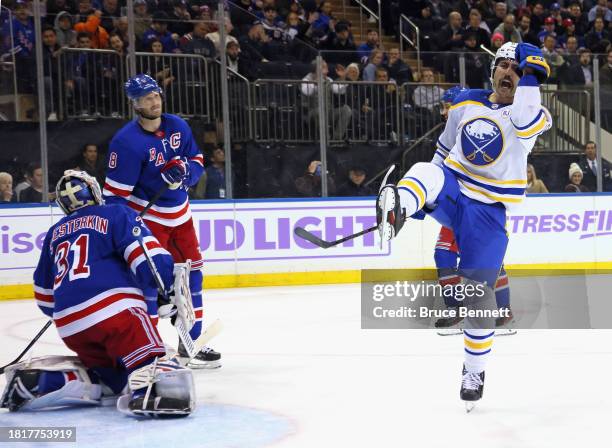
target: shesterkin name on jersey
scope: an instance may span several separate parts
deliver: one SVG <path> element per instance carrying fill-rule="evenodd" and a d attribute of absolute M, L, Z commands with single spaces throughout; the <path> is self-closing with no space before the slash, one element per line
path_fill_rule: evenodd
<path fill-rule="evenodd" d="M 53 230 L 52 242 L 66 235 L 68 235 L 81 229 L 91 229 L 103 234 L 108 234 L 108 220 L 102 217 L 93 215 L 91 216 L 80 217 L 68 221 L 60 225 Z"/>
<path fill-rule="evenodd" d="M 541 95 L 535 79 L 531 79 L 530 75 L 525 75 L 519 81 L 512 104 L 497 104 L 490 101 L 491 90 L 469 90 L 459 95 L 449 110 L 448 122 L 437 143 L 436 156 L 444 160 L 444 165 L 457 177 L 462 192 L 471 198 L 487 203 L 501 202 L 508 207 L 522 202 L 527 184 L 526 173 L 527 156 L 534 146 L 537 136 L 551 127 L 552 119 L 548 111 L 541 104 Z"/>

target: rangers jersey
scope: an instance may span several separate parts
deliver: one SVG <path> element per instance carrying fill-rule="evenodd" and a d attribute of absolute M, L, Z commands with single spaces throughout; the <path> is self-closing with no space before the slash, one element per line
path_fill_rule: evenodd
<path fill-rule="evenodd" d="M 61 338 L 84 330 L 129 308 L 147 309 L 142 289 L 157 287 L 137 237 L 141 236 L 166 286 L 173 282 L 173 259 L 152 235 L 134 211 L 122 205 L 94 205 L 79 209 L 62 219 L 50 228 L 44 241 L 40 259 L 34 274 L 34 290 L 37 304 L 44 313 L 53 318 Z"/>
<path fill-rule="evenodd" d="M 550 114 L 541 104 L 540 92 L 534 76 L 522 76 L 518 84 L 512 104 L 494 104 L 489 101 L 492 90 L 469 90 L 458 95 L 449 112 L 448 121 L 444 131 L 438 139 L 434 163 L 444 160 L 444 164 L 457 177 L 462 193 L 471 198 L 486 203 L 502 202 L 509 209 L 523 200 L 527 184 L 526 173 L 527 157 L 533 147 L 538 136 L 550 128 L 553 123 Z"/>
<path fill-rule="evenodd" d="M 125 203 L 137 211 L 143 210 L 148 203 L 165 184 L 161 176 L 161 170 L 165 163 L 176 156 L 185 157 L 189 162 L 189 177 L 183 186 L 175 190 L 168 189 L 148 211 L 146 219 L 170 227 L 174 227 L 188 221 L 191 216 L 188 199 L 187 188 L 197 183 L 204 169 L 203 157 L 193 138 L 191 130 L 186 122 L 178 116 L 162 113 L 160 128 L 155 132 L 145 131 L 135 119 L 119 130 L 110 143 L 107 165 L 107 175 L 103 189 L 103 193 L 107 203 Z"/>

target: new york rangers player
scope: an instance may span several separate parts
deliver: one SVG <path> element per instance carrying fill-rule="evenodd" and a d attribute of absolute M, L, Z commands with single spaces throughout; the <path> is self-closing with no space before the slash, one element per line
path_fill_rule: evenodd
<path fill-rule="evenodd" d="M 0 400 L 0 406 L 12 410 L 38 410 L 75 405 L 99 405 L 121 394 L 116 406 L 123 412 L 146 416 L 163 415 L 185 416 L 192 412 L 196 403 L 191 371 L 172 359 L 167 359 L 162 341 L 148 314 L 142 289 L 154 287 L 155 283 L 151 269 L 146 262 L 142 245 L 146 245 L 149 255 L 166 285 L 173 285 L 173 259 L 152 235 L 134 211 L 121 205 L 105 205 L 97 181 L 84 172 L 68 170 L 56 186 L 56 202 L 67 215 L 50 228 L 44 241 L 40 259 L 34 274 L 34 288 L 37 304 L 46 315 L 52 318 L 62 340 L 78 356 L 46 356 L 16 364 L 6 369 L 7 384 Z"/>
<path fill-rule="evenodd" d="M 525 193 L 527 156 L 534 146 L 537 136 L 551 127 L 552 121 L 546 109 L 542 107 L 539 87 L 549 76 L 550 70 L 539 48 L 529 44 L 506 43 L 497 51 L 492 66 L 491 79 L 493 90 L 470 90 L 459 95 L 450 109 L 447 123 L 438 143 L 439 154 L 429 163 L 416 163 L 396 185 L 384 185 L 377 200 L 377 216 L 382 240 L 393 238 L 401 228 L 406 218 L 423 209 L 443 225 L 453 230 L 461 255 L 458 268 L 464 283 L 471 284 L 479 293 L 466 302 L 466 306 L 480 312 L 480 318 L 467 318 L 464 334 L 465 353 L 460 396 L 469 412 L 482 396 L 486 361 L 493 342 L 495 320 L 493 310 L 497 310 L 493 289 L 502 265 L 508 241 L 505 229 L 506 211 L 522 201 Z"/>
<path fill-rule="evenodd" d="M 199 150 L 187 122 L 175 115 L 162 113 L 162 90 L 154 79 L 147 75 L 140 74 L 129 79 L 125 84 L 125 92 L 135 111 L 137 118 L 120 129 L 110 143 L 106 178 L 103 193 L 107 202 L 124 204 L 138 211 L 143 210 L 146 205 L 166 183 L 168 188 L 145 215 L 144 220 L 153 234 L 171 254 L 177 263 L 191 260 L 190 288 L 197 321 L 190 333 L 194 341 L 200 336 L 202 329 L 202 271 L 203 263 L 189 205 L 187 190 L 198 181 L 203 172 L 203 156 Z M 220 354 L 206 346 L 188 365 L 194 368 L 220 368 Z M 156 290 L 145 291 L 150 314 L 156 316 Z M 179 356 L 188 357 L 184 347 L 179 342 Z"/>

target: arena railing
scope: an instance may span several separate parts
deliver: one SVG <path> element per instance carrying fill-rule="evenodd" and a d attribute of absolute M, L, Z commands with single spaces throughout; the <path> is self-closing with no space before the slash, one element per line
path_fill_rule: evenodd
<path fill-rule="evenodd" d="M 69 119 L 122 118 L 128 116 L 129 111 L 127 102 L 124 98 L 123 87 L 125 80 L 125 58 L 112 50 L 61 48 L 58 60 L 58 77 L 57 84 L 59 104 L 58 111 L 60 119 Z"/>
<path fill-rule="evenodd" d="M 403 14 L 400 17 L 399 26 L 400 48 L 400 54 L 403 59 L 404 55 L 404 41 L 415 49 L 417 60 L 417 72 L 421 71 L 420 37 L 420 29 L 412 20 Z"/>
<path fill-rule="evenodd" d="M 586 89 L 576 90 L 556 89 L 552 86 L 544 86 L 541 90 L 543 104 L 552 115 L 553 125 L 551 129 L 538 138 L 534 151 L 559 153 L 564 152 L 568 153 L 580 151 L 586 141 L 591 140 L 591 118 L 593 113 L 592 91 Z"/>

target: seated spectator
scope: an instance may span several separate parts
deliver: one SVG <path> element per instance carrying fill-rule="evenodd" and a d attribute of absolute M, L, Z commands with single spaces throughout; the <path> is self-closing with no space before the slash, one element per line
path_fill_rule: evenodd
<path fill-rule="evenodd" d="M 56 33 L 57 38 L 57 42 L 60 47 L 72 47 L 76 45 L 76 40 L 77 32 L 73 28 L 73 19 L 72 15 L 68 12 L 62 10 L 55 18 L 54 25 L 54 29 Z"/>
<path fill-rule="evenodd" d="M 146 58 L 146 66 L 142 69 L 145 73 L 153 77 L 166 92 L 175 79 L 172 68 L 168 62 L 161 55 L 163 54 L 163 45 L 161 41 L 156 39 L 151 42 L 148 52 L 158 54 L 161 56 L 150 57 Z"/>
<path fill-rule="evenodd" d="M 590 191 L 597 192 L 597 150 L 595 142 L 590 141 L 585 144 L 584 150 L 584 154 L 579 158 L 578 165 L 582 171 L 584 186 Z M 612 191 L 612 164 L 602 157 L 601 161 L 602 165 L 602 170 L 603 180 L 602 185 L 603 191 Z"/>
<path fill-rule="evenodd" d="M 445 90 L 438 86 L 432 85 L 435 81 L 433 71 L 430 69 L 424 69 L 421 73 L 421 83 L 427 85 L 419 85 L 415 90 L 413 94 L 413 98 L 415 106 L 427 109 L 433 112 L 435 108 L 439 107 L 443 95 Z"/>
<path fill-rule="evenodd" d="M 227 60 L 227 64 L 229 69 L 245 77 L 249 78 L 251 74 L 250 68 L 240 56 L 241 51 L 240 50 L 239 44 L 233 41 L 229 41 L 226 48 Z"/>
<path fill-rule="evenodd" d="M 546 37 L 550 35 L 556 38 L 557 38 L 557 34 L 555 30 L 555 20 L 551 17 L 547 17 L 544 21 L 544 29 L 542 30 L 538 33 L 538 38 L 542 45 L 543 44 Z"/>
<path fill-rule="evenodd" d="M 74 169 L 84 171 L 91 176 L 96 178 L 101 185 L 102 185 L 105 180 L 105 163 L 99 155 L 98 146 L 92 143 L 86 143 L 81 149 L 80 156 L 76 162 L 77 164 Z"/>
<path fill-rule="evenodd" d="M 168 13 L 169 18 L 168 29 L 169 33 L 175 33 L 181 36 L 190 31 L 191 27 L 190 22 L 192 18 L 186 0 L 172 0 L 172 10 Z"/>
<path fill-rule="evenodd" d="M 107 30 L 101 26 L 101 22 L 102 12 L 99 10 L 94 10 L 92 7 L 91 0 L 79 0 L 78 4 L 79 14 L 78 19 L 74 26 L 75 31 L 78 33 L 88 33 L 91 40 L 91 47 L 97 49 L 104 49 L 108 47 L 109 36 Z"/>
<path fill-rule="evenodd" d="M 460 51 L 463 46 L 463 37 L 465 30 L 461 28 L 462 20 L 461 16 L 458 12 L 454 11 L 449 14 L 447 25 L 443 26 L 436 36 L 436 49 L 441 52 L 456 51 Z"/>
<path fill-rule="evenodd" d="M 348 81 L 359 81 L 360 79 L 360 74 L 359 65 L 356 63 L 350 63 L 346 68 L 346 77 Z"/>
<path fill-rule="evenodd" d="M 578 64 L 579 58 L 577 51 L 578 49 L 578 41 L 575 36 L 571 36 L 566 39 L 565 47 L 560 53 L 564 59 L 566 64 L 570 66 Z"/>
<path fill-rule="evenodd" d="M 31 203 L 42 202 L 43 175 L 40 163 L 31 163 L 27 169 L 27 175 L 30 181 L 30 186 L 22 191 L 19 196 L 19 202 L 24 203 Z"/>
<path fill-rule="evenodd" d="M 590 25 L 588 19 L 588 15 L 582 11 L 582 6 L 580 0 L 574 0 L 569 2 L 568 9 L 569 17 L 573 22 L 576 27 L 576 34 L 580 36 L 584 36 L 588 31 Z"/>
<path fill-rule="evenodd" d="M 146 0 L 134 0 L 134 30 L 137 40 L 142 40 L 144 34 L 151 26 L 152 21 L 152 17 L 148 10 L 148 5 Z"/>
<path fill-rule="evenodd" d="M 542 180 L 537 177 L 535 169 L 533 165 L 528 163 L 527 166 L 527 185 L 526 192 L 534 194 L 535 193 L 547 193 L 549 192 Z"/>
<path fill-rule="evenodd" d="M 520 18 L 519 22 L 519 26 L 518 30 L 521 36 L 522 42 L 531 44 L 538 47 L 542 44 L 538 38 L 537 34 L 531 30 L 531 16 L 529 12 L 525 12 Z"/>
<path fill-rule="evenodd" d="M 477 39 L 476 35 L 472 33 L 465 34 L 465 50 L 464 54 L 465 62 L 465 69 L 466 83 L 469 88 L 481 89 L 488 78 L 488 60 L 479 47 L 477 47 Z M 446 82 L 450 81 L 449 77 Z"/>
<path fill-rule="evenodd" d="M 374 81 L 376 74 L 376 69 L 382 65 L 384 58 L 384 51 L 376 49 L 369 54 L 368 63 L 363 71 L 363 81 Z"/>
<path fill-rule="evenodd" d="M 362 167 L 352 167 L 348 173 L 348 177 L 345 182 L 338 187 L 338 196 L 345 196 L 359 197 L 363 196 L 371 196 L 375 194 L 373 190 L 370 186 L 365 186 L 366 172 Z"/>
<path fill-rule="evenodd" d="M 547 82 L 551 84 L 557 83 L 561 78 L 565 77 L 565 69 L 563 68 L 565 61 L 556 48 L 556 38 L 552 35 L 547 35 L 544 40 L 542 51 L 543 56 L 549 66 L 551 71 L 549 79 Z"/>
<path fill-rule="evenodd" d="M 225 170 L 225 153 L 223 148 L 218 147 L 213 150 L 210 160 L 211 164 L 206 169 L 206 182 L 205 199 L 226 199 L 225 189 L 226 191 Z"/>
<path fill-rule="evenodd" d="M 114 31 L 109 34 L 115 34 L 119 35 L 126 45 L 127 48 L 127 42 L 129 42 L 128 24 L 128 20 L 127 16 L 122 16 L 114 20 Z M 110 46 L 110 41 L 109 44 Z"/>
<path fill-rule="evenodd" d="M 503 23 L 504 19 L 508 13 L 508 9 L 506 3 L 500 1 L 495 3 L 494 8 L 494 15 L 491 19 L 487 20 L 487 24 L 492 33 L 494 33 L 494 31 L 499 25 Z"/>
<path fill-rule="evenodd" d="M 312 64 L 313 68 L 303 79 L 304 82 L 301 84 L 302 104 L 305 110 L 304 119 L 308 124 L 312 124 L 314 120 L 318 118 L 319 111 L 318 102 L 317 64 L 314 60 Z M 333 127 L 332 136 L 333 140 L 342 140 L 344 137 L 352 116 L 352 111 L 350 106 L 343 104 L 332 108 L 332 119 Z M 327 87 L 331 85 L 331 91 L 335 96 L 346 95 L 347 84 L 336 83 L 332 83 L 332 79 L 328 77 L 328 68 L 327 63 L 322 62 L 322 75 Z M 345 80 L 346 74 L 346 70 L 340 66 L 336 66 L 336 74 L 340 80 Z M 335 102 L 337 98 L 331 98 L 331 95 L 324 96 L 331 101 Z"/>
<path fill-rule="evenodd" d="M 610 43 L 610 36 L 609 31 L 605 29 L 605 25 L 604 21 L 601 17 L 597 17 L 593 23 L 593 27 L 591 31 L 585 36 L 585 46 L 594 53 L 604 53 L 607 47 Z"/>
<path fill-rule="evenodd" d="M 26 167 L 26 169 L 23 173 L 23 175 L 24 179 L 20 182 L 17 185 L 14 189 L 14 194 L 17 201 L 18 202 L 20 202 L 20 194 L 25 190 L 31 186 L 31 177 L 29 173 L 29 171 Z"/>
<path fill-rule="evenodd" d="M 590 9 L 588 13 L 588 20 L 591 24 L 598 18 L 600 18 L 608 23 L 612 21 L 612 11 L 608 6 L 608 0 L 597 0 L 597 4 Z"/>
<path fill-rule="evenodd" d="M 491 45 L 490 47 L 492 52 L 495 53 L 504 43 L 504 38 L 502 34 L 498 33 L 494 33 L 491 38 Z"/>
<path fill-rule="evenodd" d="M 357 48 L 351 38 L 349 28 L 345 23 L 340 23 L 335 26 L 335 33 L 332 34 L 326 45 L 325 59 L 330 65 L 340 64 L 346 66 L 354 62 L 359 62 L 359 58 L 357 54 Z"/>
<path fill-rule="evenodd" d="M 394 82 L 390 82 L 387 70 L 383 66 L 376 68 L 375 78 L 376 84 L 367 86 L 365 102 L 362 106 L 363 120 L 365 124 L 362 128 L 366 131 L 368 140 L 389 141 L 397 142 L 397 116 L 396 114 L 398 101 L 397 86 Z"/>
<path fill-rule="evenodd" d="M 151 26 L 144 34 L 142 44 L 146 47 L 150 46 L 153 40 L 159 40 L 162 44 L 164 53 L 171 53 L 180 52 L 178 45 L 179 37 L 177 34 L 173 34 L 168 31 L 168 15 L 162 11 L 158 11 L 154 13 Z"/>
<path fill-rule="evenodd" d="M 558 45 L 563 48 L 567 48 L 567 41 L 573 37 L 577 42 L 577 46 L 581 47 L 585 46 L 583 37 L 576 34 L 576 28 L 572 20 L 568 18 L 563 20 L 563 28 L 565 32 L 559 37 L 558 41 Z"/>
<path fill-rule="evenodd" d="M 477 35 L 477 46 L 484 45 L 488 47 L 490 43 L 490 31 L 486 23 L 482 21 L 482 16 L 480 11 L 476 8 L 472 8 L 469 12 L 469 20 L 468 24 L 465 29 L 467 33 L 471 32 Z"/>
<path fill-rule="evenodd" d="M 110 34 L 114 29 L 114 21 L 120 17 L 119 4 L 118 0 L 102 0 L 101 14 L 100 21 L 101 19 L 100 25 Z"/>
<path fill-rule="evenodd" d="M 515 25 L 515 16 L 512 14 L 507 14 L 503 21 L 493 32 L 503 34 L 505 42 L 522 43 L 522 39 L 521 35 L 519 31 Z"/>
<path fill-rule="evenodd" d="M 241 52 L 241 56 L 249 63 L 255 66 L 262 62 L 267 61 L 265 57 L 268 51 L 267 46 L 269 39 L 265 32 L 261 23 L 254 23 L 249 30 L 247 35 L 241 37 L 239 41 Z"/>
<path fill-rule="evenodd" d="M 209 29 L 208 25 L 204 22 L 195 22 L 193 25 L 193 30 L 185 35 L 180 40 L 180 48 L 183 53 L 190 54 L 197 54 L 207 58 L 215 58 L 217 54 L 214 42 L 207 38 Z"/>
<path fill-rule="evenodd" d="M 9 173 L 5 172 L 0 172 L 0 203 L 12 203 L 17 202 L 15 194 L 13 192 L 13 178 Z"/>
<path fill-rule="evenodd" d="M 285 25 L 284 31 L 287 36 L 289 40 L 292 40 L 298 36 L 301 28 L 303 24 L 297 12 L 290 12 L 287 17 Z"/>
<path fill-rule="evenodd" d="M 580 168 L 577 163 L 571 163 L 569 170 L 569 175 L 570 183 L 565 186 L 564 191 L 571 193 L 576 193 L 589 192 L 589 189 L 582 184 L 583 176 L 582 170 Z"/>
<path fill-rule="evenodd" d="M 532 15 L 531 26 L 532 30 L 537 33 L 541 30 L 544 25 L 545 18 L 547 17 L 547 12 L 542 1 L 536 1 L 531 11 Z"/>
<path fill-rule="evenodd" d="M 318 19 L 313 23 L 313 27 L 326 33 L 330 32 L 330 23 L 332 20 L 332 3 L 327 0 L 323 0 L 320 4 L 318 11 L 319 15 Z"/>
<path fill-rule="evenodd" d="M 567 77 L 565 81 L 569 85 L 585 86 L 589 87 L 593 85 L 593 74 L 591 62 L 592 62 L 592 55 L 590 50 L 585 48 L 578 49 L 579 64 L 569 67 L 566 74 Z"/>
<path fill-rule="evenodd" d="M 310 197 L 314 197 L 321 196 L 321 161 L 312 161 L 308 166 L 305 174 L 299 177 L 295 181 L 295 186 L 298 193 L 303 196 Z M 335 194 L 336 189 L 333 177 L 327 173 L 328 194 L 331 196 Z"/>
<path fill-rule="evenodd" d="M 401 59 L 400 51 L 399 48 L 395 47 L 389 50 L 388 55 L 388 63 L 387 67 L 390 79 L 393 79 L 400 86 L 407 82 L 414 82 L 413 75 L 411 68 Z"/>
<path fill-rule="evenodd" d="M 612 47 L 610 47 L 607 52 L 607 56 L 606 63 L 601 66 L 599 73 L 601 87 L 609 92 L 612 91 Z"/>
<path fill-rule="evenodd" d="M 64 86 L 64 93 L 68 107 L 73 114 L 78 114 L 86 116 L 93 112 L 91 108 L 91 96 L 93 89 L 90 88 L 95 79 L 94 60 L 91 52 L 70 52 L 63 68 Z M 89 33 L 79 33 L 77 36 L 77 48 L 85 50 L 91 48 L 91 39 Z"/>
<path fill-rule="evenodd" d="M 378 31 L 371 29 L 367 29 L 367 38 L 366 42 L 358 46 L 357 50 L 358 56 L 363 65 L 368 59 L 372 50 L 379 48 L 379 38 Z"/>
<path fill-rule="evenodd" d="M 233 36 L 231 34 L 233 30 L 233 26 L 229 18 L 225 18 L 225 46 L 229 42 L 233 42 L 238 43 L 238 40 Z M 217 53 L 220 53 L 221 49 L 220 40 L 221 42 L 221 36 L 219 31 L 210 32 L 206 34 L 206 38 L 213 42 Z"/>

